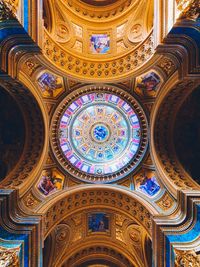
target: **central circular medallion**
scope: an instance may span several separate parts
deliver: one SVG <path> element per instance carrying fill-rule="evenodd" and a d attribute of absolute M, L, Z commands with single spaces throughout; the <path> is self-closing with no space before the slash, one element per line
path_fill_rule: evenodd
<path fill-rule="evenodd" d="M 103 143 L 103 142 L 107 141 L 110 135 L 110 133 L 109 129 L 105 124 L 97 123 L 96 125 L 92 127 L 91 134 L 94 140 L 97 142 Z"/>
<path fill-rule="evenodd" d="M 93 182 L 99 181 L 104 182 L 118 179 L 135 168 L 139 163 L 146 150 L 147 144 L 147 133 L 146 129 L 147 125 L 146 118 L 144 113 L 135 99 L 126 93 L 132 101 L 131 104 L 125 100 L 126 97 L 120 97 L 112 92 L 107 91 L 103 92 L 92 92 L 85 94 L 83 90 L 81 95 L 79 94 L 75 97 L 70 98 L 74 102 L 66 100 L 57 113 L 59 117 L 56 128 L 52 129 L 53 134 L 57 132 L 56 142 L 52 140 L 52 144 L 54 148 L 54 152 L 63 167 L 78 178 L 83 180 L 87 180 Z M 119 93 L 121 89 L 117 89 Z"/>

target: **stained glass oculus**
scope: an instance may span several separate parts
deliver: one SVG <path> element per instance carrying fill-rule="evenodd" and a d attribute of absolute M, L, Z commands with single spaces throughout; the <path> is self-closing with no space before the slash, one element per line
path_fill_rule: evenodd
<path fill-rule="evenodd" d="M 131 162 L 137 153 L 141 142 L 141 127 L 139 118 L 134 109 L 123 99 L 116 95 L 108 93 L 89 93 L 78 98 L 66 107 L 59 122 L 59 145 L 63 155 L 67 161 L 77 169 L 84 173 L 92 175 L 107 175 L 115 173 L 124 168 L 127 164 Z"/>
<path fill-rule="evenodd" d="M 102 123 L 97 123 L 93 128 L 91 131 L 93 139 L 97 142 L 104 142 L 108 139 L 109 135 L 110 132 L 108 127 Z"/>

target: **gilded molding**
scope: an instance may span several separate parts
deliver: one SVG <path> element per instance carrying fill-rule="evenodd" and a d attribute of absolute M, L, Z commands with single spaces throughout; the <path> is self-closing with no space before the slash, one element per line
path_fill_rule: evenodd
<path fill-rule="evenodd" d="M 168 210 L 174 205 L 174 201 L 172 197 L 166 192 L 165 192 L 161 199 L 160 198 L 157 202 L 156 200 L 156 204 L 164 211 L 167 211 Z"/>
<path fill-rule="evenodd" d="M 114 210 L 119 210 L 119 209 L 132 218 L 140 222 L 141 225 L 146 229 L 149 234 L 151 234 L 152 227 L 151 220 L 151 213 L 156 211 L 149 206 L 148 209 L 145 204 L 139 202 L 138 197 L 133 196 L 131 197 L 127 195 L 122 189 L 118 190 L 113 188 L 97 186 L 98 187 L 93 186 L 92 188 L 88 187 L 89 188 L 85 187 L 84 192 L 73 192 L 73 189 L 68 196 L 62 193 L 63 197 L 55 202 L 57 198 L 54 197 L 54 204 L 51 199 L 43 205 L 37 208 L 37 212 L 44 214 L 44 233 L 46 237 L 49 233 L 60 221 L 81 209 L 86 209 L 90 208 L 91 203 L 93 208 L 97 208 L 100 206 L 106 208 L 111 208 Z M 81 187 L 78 188 L 81 190 Z"/>
<path fill-rule="evenodd" d="M 91 6 L 93 5 L 87 5 L 80 1 L 74 0 L 64 0 L 60 1 L 63 2 L 67 8 L 68 9 L 76 15 L 84 18 L 84 19 L 96 21 L 103 20 L 103 21 L 108 20 L 116 19 L 117 17 L 121 16 L 126 12 L 130 10 L 134 6 L 136 6 L 139 1 L 129 0 L 128 1 L 124 0 L 120 0 L 113 4 L 105 8 L 105 6 L 101 7 Z"/>
<path fill-rule="evenodd" d="M 98 259 L 96 258 L 108 259 L 112 258 L 118 265 L 116 266 L 123 267 L 136 267 L 126 256 L 117 249 L 110 246 L 102 245 L 103 244 L 96 246 L 88 246 L 80 250 L 79 250 L 78 254 L 77 252 L 74 253 L 63 262 L 65 262 L 63 266 L 69 266 L 73 267 L 80 263 L 84 258 L 93 259 Z"/>
<path fill-rule="evenodd" d="M 90 80 L 93 79 L 98 78 L 98 80 L 114 79 L 123 77 L 131 74 L 146 63 L 150 59 L 154 53 L 154 41 L 153 32 L 151 32 L 147 38 L 137 47 L 127 54 L 113 59 L 100 60 L 85 58 L 69 51 L 65 50 L 59 45 L 53 39 L 48 32 L 44 28 L 44 33 L 43 50 L 44 56 L 54 65 L 67 74 L 72 75 L 80 79 L 86 79 Z"/>

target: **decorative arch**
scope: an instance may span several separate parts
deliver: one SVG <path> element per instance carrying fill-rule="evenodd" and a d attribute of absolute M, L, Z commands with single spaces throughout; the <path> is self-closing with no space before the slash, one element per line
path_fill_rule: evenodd
<path fill-rule="evenodd" d="M 102 259 L 103 255 L 108 260 L 120 266 L 147 266 L 149 257 L 146 255 L 146 251 L 151 249 L 151 242 L 147 244 L 146 240 L 151 239 L 152 233 L 152 228 L 151 224 L 152 216 L 158 214 L 156 210 L 151 204 L 140 197 L 120 188 L 111 187 L 109 186 L 92 185 L 90 186 L 82 186 L 66 191 L 44 203 L 37 209 L 37 213 L 43 213 L 45 247 L 46 245 L 53 255 L 51 258 L 51 264 L 56 266 L 62 262 L 64 266 L 70 262 L 71 266 L 78 266 L 88 260 L 90 254 L 92 259 Z M 102 213 L 108 216 L 110 225 L 107 230 L 102 232 L 96 231 L 92 232 L 89 228 L 88 220 L 89 216 Z M 121 264 L 119 264 L 119 258 L 121 258 Z M 114 252 L 110 251 L 112 247 Z"/>
<path fill-rule="evenodd" d="M 13 170 L 12 170 L 0 184 L 1 188 L 20 188 L 22 191 L 26 188 L 22 187 L 25 181 L 27 183 L 30 178 L 30 172 L 33 175 L 36 166 L 41 156 L 42 151 L 43 147 L 44 137 L 44 124 L 41 112 L 35 99 L 31 93 L 19 82 L 14 81 L 9 76 L 4 76 L 2 81 L 2 77 L 0 77 L 1 81 L 2 87 L 10 93 L 19 105 L 25 122 L 25 133 L 26 137 L 29 142 L 26 142 L 20 160 Z"/>
<path fill-rule="evenodd" d="M 71 252 L 65 259 L 61 259 L 61 262 L 63 267 L 67 266 L 71 266 L 75 267 L 76 266 L 86 266 L 83 264 L 91 263 L 95 264 L 95 262 L 101 263 L 104 264 L 110 264 L 107 266 L 118 267 L 137 267 L 141 266 L 133 260 L 136 260 L 132 258 L 131 257 L 128 253 L 122 253 L 120 247 L 113 247 L 113 244 L 106 244 L 105 246 L 105 242 L 100 242 L 102 243 L 88 245 L 83 247 L 84 248 L 79 248 L 79 252 Z"/>
<path fill-rule="evenodd" d="M 184 169 L 176 155 L 175 149 L 173 141 L 173 135 L 175 119 L 179 109 L 181 105 L 187 97 L 196 87 L 198 83 L 192 80 L 187 80 L 180 82 L 175 82 L 174 85 L 163 88 L 163 92 L 166 92 L 160 97 L 159 102 L 157 100 L 157 105 L 154 110 L 154 115 L 152 118 L 152 134 L 153 140 L 152 151 L 156 166 L 160 172 L 163 181 L 172 194 L 176 195 L 178 189 L 198 189 L 199 187 L 196 183 Z M 163 101 L 160 99 L 164 99 Z"/>
<path fill-rule="evenodd" d="M 157 214 L 155 207 L 151 203 L 146 201 L 137 195 L 133 193 L 123 189 L 112 186 L 106 185 L 87 185 L 74 188 L 70 190 L 64 190 L 59 194 L 54 197 L 43 203 L 38 207 L 36 211 L 43 214 L 44 228 L 44 236 L 46 237 L 52 229 L 66 217 L 69 216 L 75 212 L 82 211 L 90 207 L 95 208 L 101 207 L 107 208 L 112 207 L 112 209 L 116 211 L 120 209 L 123 213 L 130 217 L 135 218 L 147 231 L 151 236 L 151 216 Z"/>

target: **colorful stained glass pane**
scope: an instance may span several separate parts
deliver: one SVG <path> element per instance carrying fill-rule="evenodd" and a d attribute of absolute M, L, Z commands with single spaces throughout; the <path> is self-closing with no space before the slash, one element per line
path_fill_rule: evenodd
<path fill-rule="evenodd" d="M 118 171 L 127 165 L 135 156 L 139 148 L 141 139 L 140 132 L 140 123 L 137 115 L 132 107 L 124 100 L 115 95 L 106 93 L 92 93 L 80 97 L 68 106 L 61 117 L 59 126 L 60 136 L 59 141 L 62 152 L 71 164 L 83 172 L 96 175 L 107 175 Z"/>

